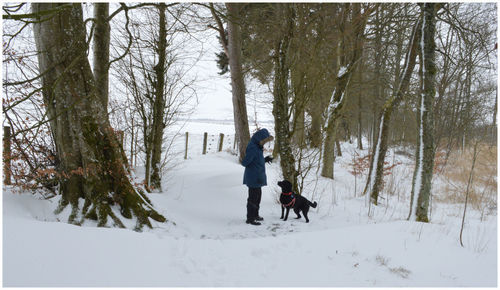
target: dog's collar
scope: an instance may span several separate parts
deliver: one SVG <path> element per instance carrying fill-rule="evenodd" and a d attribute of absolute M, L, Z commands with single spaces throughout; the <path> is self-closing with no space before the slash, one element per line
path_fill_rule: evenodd
<path fill-rule="evenodd" d="M 292 195 L 293 193 L 294 192 L 291 192 L 287 193 L 281 193 L 284 195 Z"/>

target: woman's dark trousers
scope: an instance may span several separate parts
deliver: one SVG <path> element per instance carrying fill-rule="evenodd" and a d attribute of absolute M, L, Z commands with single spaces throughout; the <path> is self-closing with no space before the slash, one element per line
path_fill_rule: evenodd
<path fill-rule="evenodd" d="M 258 188 L 249 188 L 248 194 L 247 205 L 247 219 L 248 221 L 252 221 L 256 219 L 259 215 L 259 209 L 261 200 L 262 192 L 260 187 Z"/>

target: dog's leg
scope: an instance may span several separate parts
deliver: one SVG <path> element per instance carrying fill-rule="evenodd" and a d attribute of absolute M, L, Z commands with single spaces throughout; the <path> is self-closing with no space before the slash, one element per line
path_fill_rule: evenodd
<path fill-rule="evenodd" d="M 297 216 L 296 219 L 300 219 L 301 218 L 300 211 L 299 209 L 294 208 L 294 212 L 295 212 Z"/>
<path fill-rule="evenodd" d="M 307 210 L 302 212 L 304 213 L 303 214 L 305 218 L 307 224 L 308 222 L 309 224 L 308 214 L 307 216 L 308 212 Z"/>
<path fill-rule="evenodd" d="M 281 215 L 280 219 L 283 219 L 284 218 L 284 214 L 285 208 L 282 204 L 281 206 Z"/>
<path fill-rule="evenodd" d="M 286 208 L 286 212 L 284 220 L 285 222 L 287 219 L 289 214 L 290 208 Z"/>

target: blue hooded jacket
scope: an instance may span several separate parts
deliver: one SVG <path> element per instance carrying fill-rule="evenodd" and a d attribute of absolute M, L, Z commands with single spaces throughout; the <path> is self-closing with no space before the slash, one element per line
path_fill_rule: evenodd
<path fill-rule="evenodd" d="M 267 179 L 265 169 L 265 160 L 263 154 L 263 146 L 260 145 L 259 142 L 271 136 L 270 135 L 267 129 L 261 129 L 254 134 L 251 139 L 247 146 L 246 151 L 245 157 L 241 163 L 245 168 L 243 183 L 247 185 L 250 188 L 258 188 L 267 185 Z"/>

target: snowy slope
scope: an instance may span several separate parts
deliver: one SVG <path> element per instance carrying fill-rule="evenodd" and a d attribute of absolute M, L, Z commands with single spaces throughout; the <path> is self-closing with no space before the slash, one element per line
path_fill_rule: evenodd
<path fill-rule="evenodd" d="M 66 224 L 57 220 L 65 220 L 64 214 L 55 217 L 52 212 L 58 200 L 41 200 L 29 194 L 15 194 L 9 187 L 3 191 L 3 286 L 165 286 L 267 286 L 271 287 L 406 286 L 483 286 L 495 287 L 497 283 L 497 228 L 496 215 L 480 223 L 471 216 L 464 235 L 466 248 L 461 248 L 458 239 L 460 219 L 455 210 L 448 207 L 435 205 L 431 224 L 425 224 L 406 221 L 408 201 L 375 209 L 373 217 L 368 217 L 364 197 L 353 197 L 353 178 L 342 164 L 348 161 L 350 157 L 343 157 L 336 166 L 336 181 L 319 180 L 314 198 L 308 189 L 304 195 L 319 202 L 318 208 L 310 211 L 310 224 L 292 217 L 286 222 L 279 220 L 280 208 L 276 201 L 278 190 L 276 183 L 279 179 L 277 161 L 268 168 L 268 186 L 264 187 L 260 213 L 266 220 L 258 227 L 245 224 L 247 188 L 242 183 L 243 167 L 238 164 L 235 156 L 223 152 L 195 156 L 183 162 L 170 172 L 164 187 L 165 193 L 149 195 L 155 207 L 170 220 L 165 224 L 154 223 L 155 228 L 141 233 L 120 229 L 98 228 L 90 223 L 80 227 Z"/>

